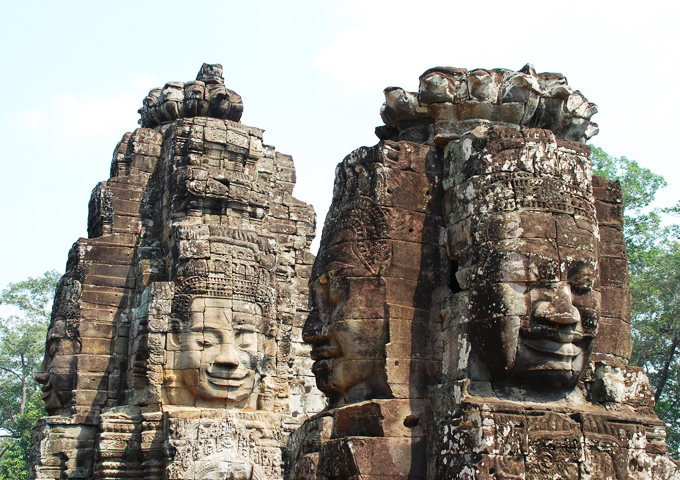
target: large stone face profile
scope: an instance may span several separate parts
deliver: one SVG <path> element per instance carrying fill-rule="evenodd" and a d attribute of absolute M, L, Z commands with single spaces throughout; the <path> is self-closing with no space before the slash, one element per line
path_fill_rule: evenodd
<path fill-rule="evenodd" d="M 110 179 L 94 188 L 89 207 L 88 238 L 78 240 L 70 252 L 66 272 L 57 289 L 44 362 L 36 379 L 43 385 L 48 416 L 34 429 L 32 478 L 259 479 L 284 478 L 286 438 L 309 414 L 321 410 L 325 404 L 310 372 L 309 348 L 302 344 L 302 326 L 308 314 L 307 285 L 313 258 L 308 249 L 315 232 L 315 215 L 311 206 L 291 197 L 296 175 L 291 158 L 262 143 L 262 130 L 239 123 L 243 107 L 240 96 L 223 86 L 222 66 L 203 64 L 195 82 L 171 82 L 150 92 L 140 110 L 142 127 L 125 135 L 114 151 Z"/>
<path fill-rule="evenodd" d="M 329 397 L 329 407 L 306 422 L 291 438 L 291 479 L 531 479 L 678 478 L 677 465 L 668 457 L 663 423 L 654 415 L 651 388 L 641 369 L 626 365 L 630 356 L 630 308 L 619 184 L 592 176 L 587 140 L 599 129 L 590 119 L 597 109 L 560 74 L 537 74 L 530 64 L 519 71 L 436 67 L 422 74 L 418 93 L 387 87 L 381 112 L 385 125 L 376 129 L 380 144 L 353 152 L 338 165 L 333 199 L 310 281 L 312 309 L 303 329 L 304 340 L 312 345 L 313 370 L 319 389 Z"/>

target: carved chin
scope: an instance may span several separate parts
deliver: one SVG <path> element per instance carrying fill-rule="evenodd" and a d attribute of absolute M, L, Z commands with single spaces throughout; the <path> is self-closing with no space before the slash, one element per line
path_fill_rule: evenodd
<path fill-rule="evenodd" d="M 63 407 L 61 402 L 54 391 L 51 389 L 44 393 L 42 397 L 45 403 L 45 407 L 46 411 L 51 412 L 59 409 Z"/>
<path fill-rule="evenodd" d="M 533 385 L 540 388 L 570 389 L 576 385 L 583 369 L 584 363 L 588 357 L 589 350 L 582 343 L 580 346 L 569 343 L 563 344 L 551 350 L 547 342 L 535 344 L 534 340 L 521 339 L 514 368 L 510 376 L 526 387 Z"/>

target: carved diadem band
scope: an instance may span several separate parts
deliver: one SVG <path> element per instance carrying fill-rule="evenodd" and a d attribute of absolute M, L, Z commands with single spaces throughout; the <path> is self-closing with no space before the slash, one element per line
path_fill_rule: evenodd
<path fill-rule="evenodd" d="M 465 206 L 464 210 L 470 213 L 484 213 L 492 211 L 500 212 L 507 211 L 538 211 L 574 215 L 595 222 L 595 208 L 591 193 L 587 190 L 585 185 L 577 185 L 549 176 L 537 177 L 527 172 L 502 172 L 481 176 L 476 176 L 456 187 L 456 197 L 460 205 Z M 469 191 L 474 191 L 474 199 L 467 199 Z"/>
<path fill-rule="evenodd" d="M 234 290 L 234 283 L 232 278 L 228 276 L 209 275 L 207 276 L 197 276 L 189 277 L 181 281 L 176 287 L 173 301 L 172 310 L 173 315 L 184 319 L 188 317 L 188 313 L 193 299 L 198 297 L 219 298 L 232 298 Z"/>

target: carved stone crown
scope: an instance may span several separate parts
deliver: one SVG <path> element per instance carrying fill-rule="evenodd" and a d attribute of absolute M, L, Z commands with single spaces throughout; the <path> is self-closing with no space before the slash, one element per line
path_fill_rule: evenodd
<path fill-rule="evenodd" d="M 443 181 L 443 187 L 449 200 L 449 220 L 454 222 L 473 214 L 484 214 L 492 212 L 523 211 L 537 211 L 573 215 L 595 223 L 595 210 L 592 186 L 592 171 L 588 148 L 572 142 L 557 141 L 553 132 L 529 128 L 518 129 L 504 126 L 481 127 L 464 135 L 459 142 L 453 142 L 448 151 L 450 173 Z"/>
<path fill-rule="evenodd" d="M 138 111 L 142 117 L 138 122 L 142 127 L 150 128 L 182 118 L 200 116 L 239 121 L 243 111 L 242 99 L 236 92 L 225 88 L 222 73 L 223 69 L 220 64 L 207 64 L 203 63 L 195 81 L 185 82 L 169 82 L 162 88 L 155 88 L 151 90 L 143 102 L 143 106 Z"/>
<path fill-rule="evenodd" d="M 415 133 L 409 131 L 418 130 L 436 144 L 443 145 L 456 136 L 458 129 L 472 122 L 486 121 L 552 130 L 559 139 L 584 142 L 598 133 L 598 126 L 589 120 L 597 111 L 597 106 L 591 103 L 579 92 L 572 89 L 563 75 L 556 73 L 536 73 L 532 65 L 527 64 L 521 70 L 495 69 L 491 70 L 477 69 L 469 72 L 465 69 L 449 67 L 435 67 L 421 74 L 419 92 L 407 92 L 398 87 L 389 87 L 384 91 L 386 100 L 381 109 L 381 116 L 387 127 L 379 127 L 376 132 L 380 138 L 391 138 L 398 132 L 400 139 L 410 139 Z"/>

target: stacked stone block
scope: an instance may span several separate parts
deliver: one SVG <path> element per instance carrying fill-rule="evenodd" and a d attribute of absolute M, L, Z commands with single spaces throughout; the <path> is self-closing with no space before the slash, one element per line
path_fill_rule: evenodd
<path fill-rule="evenodd" d="M 324 401 L 315 389 L 301 330 L 308 311 L 307 283 L 314 258 L 308 250 L 315 233 L 315 215 L 311 206 L 292 197 L 296 171 L 291 158 L 262 143 L 262 130 L 240 124 L 241 97 L 224 87 L 220 65 L 204 65 L 195 82 L 169 82 L 164 88 L 152 90 L 140 110 L 142 127 L 125 135 L 114 151 L 110 179 L 97 185 L 89 202 L 88 239 L 81 239 L 74 247 L 57 294 L 43 372 L 50 416 L 40 422 L 34 434 L 35 478 L 160 479 L 211 478 L 215 475 L 254 478 L 282 478 L 286 467 L 284 449 L 288 436 L 308 414 L 323 409 Z M 222 343 L 215 346 L 211 336 L 220 336 Z M 209 349 L 223 349 L 210 359 Z"/>
<path fill-rule="evenodd" d="M 416 241 L 446 249 L 449 264 L 443 268 L 437 260 L 417 263 L 417 258 L 437 259 L 436 247 L 420 258 L 411 250 L 397 261 L 398 244 L 387 246 L 385 238 L 411 224 L 411 211 L 397 212 L 389 234 L 375 235 L 372 250 L 356 240 L 354 251 L 363 255 L 366 266 L 386 260 L 422 271 L 414 276 L 408 267 L 390 279 L 390 267 L 375 270 L 387 290 L 392 279 L 394 298 L 379 290 L 341 288 L 355 281 L 349 253 L 339 254 L 337 244 L 352 238 L 333 226 L 347 201 L 342 194 L 359 185 L 364 196 L 379 198 L 393 187 L 389 179 L 392 171 L 379 161 L 372 168 L 362 161 L 372 149 L 358 150 L 337 167 L 335 193 L 311 279 L 313 307 L 305 329 L 319 386 L 329 397 L 331 407 L 303 425 L 292 437 L 294 463 L 290 479 L 424 478 L 487 479 L 561 478 L 576 479 L 678 478 L 677 465 L 668 457 L 664 426 L 654 414 L 652 390 L 642 370 L 626 365 L 630 356 L 630 303 L 619 184 L 592 176 L 587 142 L 599 129 L 590 119 L 598 108 L 569 86 L 563 74 L 537 73 L 530 64 L 518 71 L 435 67 L 421 75 L 418 93 L 389 86 L 381 113 L 385 125 L 375 129 L 382 142 L 373 149 L 428 149 L 432 170 L 409 169 L 412 187 L 401 192 L 400 200 L 410 202 L 430 172 L 437 177 L 441 190 L 430 233 L 423 224 L 413 230 Z M 392 336 L 392 327 L 414 292 L 421 296 L 423 325 L 408 317 L 442 358 L 435 375 L 417 369 L 397 378 L 389 356 L 402 348 L 400 335 Z M 360 319 L 370 312 L 390 322 L 389 338 L 367 335 L 372 345 L 386 344 L 385 352 L 376 354 L 360 340 L 342 343 L 342 321 L 350 305 Z M 341 374 L 344 358 L 353 355 L 358 369 L 370 367 L 372 361 L 385 359 L 388 389 L 363 388 L 358 395 Z M 384 314 L 375 313 L 373 297 L 397 299 L 398 309 L 387 303 Z M 410 384 L 411 402 L 399 404 L 404 377 Z M 411 365 L 418 359 L 417 336 L 405 337 L 411 344 Z M 444 290 L 423 279 L 437 277 L 447 271 Z M 421 403 L 416 402 L 419 381 L 428 385 Z M 351 216 L 363 225 L 364 210 L 356 209 Z M 409 444 L 405 426 L 419 441 Z M 378 452 L 399 452 L 398 456 Z"/>

